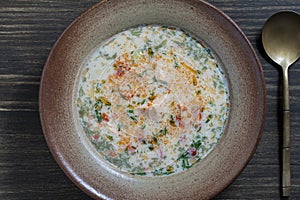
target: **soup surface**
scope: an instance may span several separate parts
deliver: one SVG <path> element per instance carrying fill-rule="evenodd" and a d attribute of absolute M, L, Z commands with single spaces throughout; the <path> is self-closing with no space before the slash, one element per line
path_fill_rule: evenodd
<path fill-rule="evenodd" d="M 97 151 L 102 159 L 123 171 L 133 174 L 151 176 L 174 174 L 186 170 L 205 157 L 215 146 L 223 133 L 229 111 L 229 92 L 225 76 L 211 50 L 185 32 L 176 28 L 152 25 L 148 25 L 129 29 L 119 33 L 105 41 L 87 58 L 80 76 L 76 103 L 79 114 L 80 122 L 88 139 Z"/>

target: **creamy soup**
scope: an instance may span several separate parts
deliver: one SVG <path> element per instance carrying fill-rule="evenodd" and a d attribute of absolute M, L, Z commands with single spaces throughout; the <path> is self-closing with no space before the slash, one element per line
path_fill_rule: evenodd
<path fill-rule="evenodd" d="M 122 171 L 137 175 L 155 176 L 160 175 L 168 175 L 184 171 L 203 159 L 215 146 L 223 133 L 229 111 L 229 92 L 225 76 L 217 60 L 210 49 L 185 32 L 177 28 L 152 25 L 148 25 L 129 29 L 119 33 L 105 41 L 87 58 L 81 74 L 78 90 L 77 105 L 81 124 L 87 137 L 102 159 L 118 168 Z"/>

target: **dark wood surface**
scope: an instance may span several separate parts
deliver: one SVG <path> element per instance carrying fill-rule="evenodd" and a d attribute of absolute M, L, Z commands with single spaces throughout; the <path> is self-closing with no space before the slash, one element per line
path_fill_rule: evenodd
<path fill-rule="evenodd" d="M 91 199 L 72 183 L 57 165 L 49 151 L 43 135 L 40 123 L 38 108 L 38 97 L 40 80 L 45 61 L 54 43 L 66 27 L 81 13 L 98 1 L 93 0 L 0 0 L 0 7 L 0 199 L 12 200 L 17 199 Z M 237 23 L 249 39 L 258 55 L 262 64 L 265 77 L 267 93 L 267 112 L 266 123 L 260 143 L 256 152 L 252 159 L 240 176 L 226 189 L 215 198 L 217 199 L 280 199 L 280 153 L 279 149 L 281 137 L 281 72 L 266 56 L 262 48 L 260 36 L 262 27 L 266 19 L 275 12 L 282 10 L 294 10 L 300 13 L 300 0 L 207 0 L 212 4 L 221 9 Z M 290 68 L 291 122 L 291 147 L 292 190 L 291 199 L 300 199 L 300 60 Z"/>

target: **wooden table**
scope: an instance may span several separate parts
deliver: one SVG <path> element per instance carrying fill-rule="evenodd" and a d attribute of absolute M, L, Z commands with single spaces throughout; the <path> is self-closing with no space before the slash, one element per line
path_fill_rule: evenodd
<path fill-rule="evenodd" d="M 0 198 L 9 200 L 18 199 L 91 199 L 72 183 L 57 165 L 49 151 L 43 135 L 40 123 L 38 108 L 38 96 L 40 80 L 45 61 L 54 43 L 65 28 L 81 13 L 98 1 L 91 0 L 0 0 L 0 7 Z M 215 198 L 218 199 L 280 199 L 280 153 L 279 149 L 281 138 L 282 119 L 281 114 L 281 73 L 266 56 L 262 48 L 261 39 L 261 29 L 266 19 L 275 12 L 282 10 L 294 10 L 300 13 L 300 0 L 209 0 L 209 2 L 222 10 L 234 20 L 245 33 L 254 47 L 261 61 L 265 77 L 267 93 L 267 112 L 266 123 L 260 143 L 253 158 L 238 178 L 226 189 Z M 300 199 L 300 60 L 290 70 L 291 120 L 291 158 L 292 182 L 293 186 L 291 199 Z"/>

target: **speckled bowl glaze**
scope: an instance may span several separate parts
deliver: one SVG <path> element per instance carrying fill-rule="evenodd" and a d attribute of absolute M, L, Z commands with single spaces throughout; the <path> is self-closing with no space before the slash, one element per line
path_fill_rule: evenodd
<path fill-rule="evenodd" d="M 254 51 L 246 37 L 232 20 L 216 8 L 200 0 L 106 0 L 97 4 L 81 15 L 66 29 L 53 48 L 45 65 L 40 88 L 40 115 L 45 138 L 54 157 L 63 170 L 73 182 L 88 194 L 96 199 L 209 199 L 219 193 L 235 179 L 247 164 L 256 149 L 262 130 L 265 116 L 265 85 L 261 66 Z M 200 162 L 185 172 L 169 176 L 157 177 L 144 177 L 130 175 L 113 169 L 104 162 L 100 160 L 87 140 L 80 125 L 75 103 L 79 74 L 84 61 L 94 48 L 107 38 L 123 30 L 141 24 L 160 24 L 179 27 L 199 37 L 212 49 L 222 62 L 229 83 L 230 97 L 230 114 L 225 131 L 221 139 L 213 151 Z"/>

